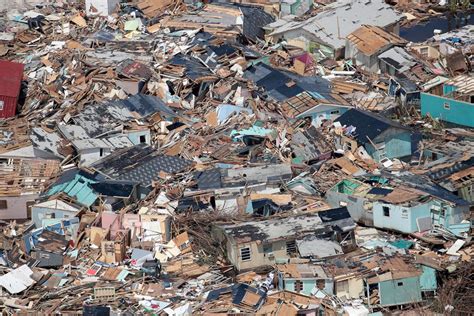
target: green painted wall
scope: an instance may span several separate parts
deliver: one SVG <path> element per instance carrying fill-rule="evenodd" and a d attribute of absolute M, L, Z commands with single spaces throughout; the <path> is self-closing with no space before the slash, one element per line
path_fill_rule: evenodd
<path fill-rule="evenodd" d="M 379 285 L 380 305 L 385 306 L 389 306 L 407 304 L 418 302 L 422 301 L 419 277 L 413 277 L 396 280 L 391 280 L 380 282 Z"/>
<path fill-rule="evenodd" d="M 422 265 L 422 269 L 423 273 L 420 277 L 420 287 L 422 291 L 433 291 L 437 289 L 437 287 L 436 270 L 430 267 L 429 267 Z"/>

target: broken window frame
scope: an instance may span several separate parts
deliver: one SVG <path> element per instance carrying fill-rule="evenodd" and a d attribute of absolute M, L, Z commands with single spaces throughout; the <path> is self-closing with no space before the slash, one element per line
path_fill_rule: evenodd
<path fill-rule="evenodd" d="M 289 240 L 287 241 L 286 242 L 286 252 L 288 256 L 290 256 L 297 253 L 296 240 Z"/>

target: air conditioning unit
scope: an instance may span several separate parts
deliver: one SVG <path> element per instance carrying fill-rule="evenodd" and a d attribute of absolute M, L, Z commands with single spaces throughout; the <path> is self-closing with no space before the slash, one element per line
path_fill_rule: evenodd
<path fill-rule="evenodd" d="M 267 256 L 270 260 L 272 260 L 276 257 L 274 257 L 274 253 L 268 253 Z"/>

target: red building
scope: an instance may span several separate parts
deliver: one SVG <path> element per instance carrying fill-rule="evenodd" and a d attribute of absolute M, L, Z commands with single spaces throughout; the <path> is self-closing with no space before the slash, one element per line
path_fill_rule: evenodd
<path fill-rule="evenodd" d="M 24 65 L 22 64 L 8 61 L 4 61 L 0 60 L 0 118 L 8 118 L 12 117 L 16 115 L 18 101 L 21 89 L 21 84 L 23 76 Z"/>

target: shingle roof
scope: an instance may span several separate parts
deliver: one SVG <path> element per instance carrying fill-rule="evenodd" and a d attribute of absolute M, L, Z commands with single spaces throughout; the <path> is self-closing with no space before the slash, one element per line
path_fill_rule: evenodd
<path fill-rule="evenodd" d="M 372 140 L 387 130 L 391 128 L 410 130 L 410 129 L 399 124 L 382 116 L 369 112 L 363 111 L 356 109 L 351 109 L 346 112 L 334 121 L 338 122 L 344 126 L 352 126 L 356 127 L 355 134 L 354 135 L 358 142 L 362 144 L 369 143 L 368 139 Z"/>
<path fill-rule="evenodd" d="M 172 174 L 179 172 L 190 166 L 193 162 L 177 156 L 168 156 L 159 154 L 156 150 L 151 147 L 144 144 L 140 144 L 129 148 L 118 150 L 101 160 L 92 165 L 93 168 L 103 174 L 115 180 L 122 180 L 139 182 L 144 186 L 150 186 L 153 180 L 157 180 L 161 171 Z"/>

